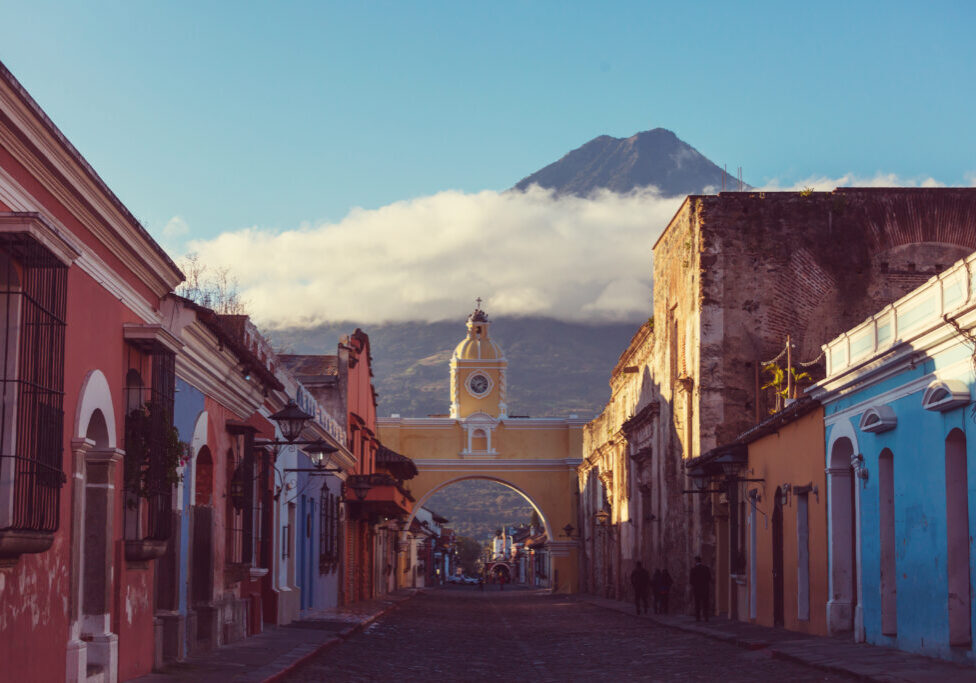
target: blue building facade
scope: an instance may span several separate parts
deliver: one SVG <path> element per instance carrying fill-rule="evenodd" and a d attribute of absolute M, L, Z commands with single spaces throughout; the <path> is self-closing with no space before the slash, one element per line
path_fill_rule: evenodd
<path fill-rule="evenodd" d="M 827 606 L 829 628 L 834 632 L 852 631 L 855 639 L 957 661 L 975 662 L 973 643 L 975 605 L 972 581 L 976 568 L 970 530 L 976 529 L 976 474 L 976 423 L 971 398 L 974 382 L 974 347 L 966 335 L 976 328 L 976 255 L 961 261 L 857 327 L 826 344 L 827 377 L 810 392 L 823 402 L 825 413 L 825 445 L 828 497 L 830 600 Z"/>
<path fill-rule="evenodd" d="M 178 486 L 177 505 L 178 515 L 172 542 L 179 545 L 176 557 L 182 560 L 177 563 L 178 597 L 177 611 L 181 621 L 185 622 L 188 616 L 189 606 L 189 598 L 187 593 L 190 550 L 189 546 L 191 517 L 190 510 L 193 500 L 195 469 L 185 465 L 182 469 L 182 480 Z M 180 440 L 188 445 L 188 455 L 191 460 L 206 443 L 206 419 L 204 394 L 198 389 L 178 376 L 174 403 L 174 425 L 178 431 Z M 193 648 L 189 640 L 191 635 L 190 631 L 184 627 L 181 634 L 184 649 L 178 654 L 180 659 Z"/>

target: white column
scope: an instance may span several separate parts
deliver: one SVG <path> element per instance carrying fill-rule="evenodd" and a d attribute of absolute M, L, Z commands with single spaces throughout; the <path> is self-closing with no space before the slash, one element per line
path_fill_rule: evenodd
<path fill-rule="evenodd" d="M 749 613 L 750 619 L 756 620 L 757 616 L 757 532 L 756 524 L 757 520 L 756 511 L 756 497 L 750 497 L 749 530 Z"/>

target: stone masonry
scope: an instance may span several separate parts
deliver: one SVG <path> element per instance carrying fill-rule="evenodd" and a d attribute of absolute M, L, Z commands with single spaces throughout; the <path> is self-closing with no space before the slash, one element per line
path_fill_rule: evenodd
<path fill-rule="evenodd" d="M 682 493 L 690 487 L 683 470 L 686 462 L 745 431 L 768 411 L 761 401 L 757 365 L 782 351 L 788 334 L 794 342 L 793 362 L 817 360 L 822 344 L 908 292 L 956 260 L 976 250 L 976 189 L 952 188 L 843 188 L 830 192 L 748 192 L 688 197 L 654 246 L 653 349 L 641 402 L 657 401 L 653 446 L 642 467 L 656 474 L 644 495 L 655 512 L 654 527 L 642 556 L 654 566 L 666 564 L 676 580 L 674 601 L 680 608 L 692 556 L 699 553 L 714 567 L 715 544 L 710 497 Z M 618 568 L 625 576 L 631 567 Z"/>

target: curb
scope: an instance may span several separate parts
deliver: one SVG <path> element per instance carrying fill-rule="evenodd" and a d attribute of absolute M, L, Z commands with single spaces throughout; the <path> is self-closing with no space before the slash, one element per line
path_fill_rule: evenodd
<path fill-rule="evenodd" d="M 839 665 L 833 665 L 807 659 L 780 651 L 776 645 L 764 640 L 745 637 L 719 632 L 713 629 L 707 629 L 662 621 L 650 615 L 645 614 L 644 618 L 656 625 L 698 635 L 734 645 L 740 648 L 752 651 L 768 649 L 774 658 L 801 664 L 827 672 L 841 674 L 865 681 L 886 681 L 891 679 L 871 676 Z M 600 602 L 592 602 L 582 598 L 591 604 L 639 618 L 628 611 L 621 610 L 612 605 L 604 604 Z"/>
<path fill-rule="evenodd" d="M 324 642 L 311 651 L 303 655 L 276 673 L 264 679 L 262 683 L 278 683 L 286 677 L 318 655 L 345 641 L 350 637 L 362 631 L 369 625 L 385 616 L 399 607 L 401 603 L 411 599 L 422 592 L 418 590 L 413 593 L 395 601 L 394 603 L 367 617 L 358 623 L 339 632 L 338 636 Z"/>

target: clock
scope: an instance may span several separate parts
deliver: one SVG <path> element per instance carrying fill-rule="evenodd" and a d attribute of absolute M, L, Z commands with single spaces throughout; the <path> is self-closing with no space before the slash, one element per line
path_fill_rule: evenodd
<path fill-rule="evenodd" d="M 486 393 L 490 387 L 490 381 L 484 374 L 473 374 L 468 381 L 468 387 L 471 393 L 477 396 L 480 396 Z"/>

